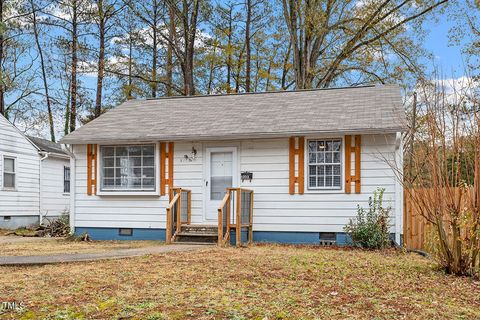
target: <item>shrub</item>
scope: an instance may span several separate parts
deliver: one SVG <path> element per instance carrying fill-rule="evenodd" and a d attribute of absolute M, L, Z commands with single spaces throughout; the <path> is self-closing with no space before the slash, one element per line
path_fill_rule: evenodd
<path fill-rule="evenodd" d="M 349 235 L 354 245 L 370 249 L 381 249 L 386 247 L 390 244 L 388 223 L 390 214 L 392 209 L 390 206 L 386 207 L 383 206 L 383 197 L 385 189 L 379 188 L 374 192 L 373 197 L 369 197 L 369 208 L 365 209 L 358 205 L 356 218 L 350 220 L 348 224 L 344 227 L 344 231 Z"/>

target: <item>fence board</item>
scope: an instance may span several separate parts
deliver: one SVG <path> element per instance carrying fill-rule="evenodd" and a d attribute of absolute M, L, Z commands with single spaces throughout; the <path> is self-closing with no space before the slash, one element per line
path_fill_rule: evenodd
<path fill-rule="evenodd" d="M 426 219 L 421 213 L 420 205 L 414 199 L 438 199 L 438 197 L 432 196 L 434 189 L 423 188 L 421 189 L 404 189 L 404 212 L 403 239 L 404 245 L 407 249 L 416 250 L 426 250 L 426 235 L 433 226 L 433 224 Z M 462 201 L 462 206 L 468 206 L 473 198 L 473 189 L 469 192 L 465 192 Z M 441 190 L 439 194 L 446 196 L 451 196 L 458 193 L 460 189 L 456 188 L 457 189 Z M 443 220 L 446 221 L 450 218 L 446 215 Z M 453 190 L 453 192 L 448 192 Z"/>

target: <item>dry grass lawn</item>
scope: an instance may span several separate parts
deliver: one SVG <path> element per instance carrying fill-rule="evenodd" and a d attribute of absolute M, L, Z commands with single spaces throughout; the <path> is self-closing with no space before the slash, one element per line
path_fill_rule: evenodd
<path fill-rule="evenodd" d="M 114 249 L 140 248 L 158 245 L 162 245 L 164 242 L 156 241 L 96 241 L 88 242 L 76 241 L 61 239 L 23 238 L 19 240 L 26 240 L 29 242 L 24 242 L 0 243 L 0 255 L 22 256 L 31 255 L 42 255 L 66 253 L 66 254 L 81 253 L 103 252 Z M 16 240 L 16 236 L 11 240 Z"/>
<path fill-rule="evenodd" d="M 437 269 L 431 261 L 417 255 L 398 252 L 372 252 L 305 247 L 288 247 L 269 245 L 238 249 L 210 247 L 198 252 L 181 253 L 96 262 L 26 267 L 0 267 L 0 300 L 23 302 L 24 310 L 2 314 L 4 318 L 27 319 L 344 319 L 450 319 L 455 318 L 480 319 L 480 284 L 471 279 L 448 276 Z"/>

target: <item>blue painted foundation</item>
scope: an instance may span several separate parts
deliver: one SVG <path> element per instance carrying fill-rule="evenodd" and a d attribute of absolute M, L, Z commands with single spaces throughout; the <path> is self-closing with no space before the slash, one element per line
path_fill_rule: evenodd
<path fill-rule="evenodd" d="M 93 240 L 160 240 L 165 241 L 166 237 L 166 230 L 164 229 L 137 228 L 132 228 L 132 236 L 127 236 L 119 235 L 119 228 L 107 228 L 85 227 L 75 227 L 75 235 L 79 236 L 87 232 Z"/>
<path fill-rule="evenodd" d="M 166 238 L 166 229 L 133 228 L 133 234 L 130 236 L 125 236 L 119 235 L 119 229 L 115 228 L 75 227 L 75 235 L 79 236 L 87 232 L 93 240 L 160 240 L 164 241 Z M 308 244 L 312 245 L 319 244 L 320 240 L 320 232 L 293 232 L 271 231 L 253 231 L 253 241 L 256 242 L 270 243 L 291 244 Z M 351 239 L 346 233 L 335 233 L 336 245 L 342 246 L 352 244 Z M 248 242 L 248 233 L 246 229 L 241 231 L 242 244 Z M 236 230 L 231 230 L 230 237 L 232 246 L 235 244 L 236 234 Z M 391 239 L 395 239 L 395 234 L 391 234 Z"/>
<path fill-rule="evenodd" d="M 247 243 L 248 241 L 248 230 L 244 229 L 242 229 L 241 232 L 241 242 L 243 243 Z M 236 231 L 237 230 L 234 229 L 230 230 L 230 243 L 231 245 L 235 245 L 236 241 Z M 254 233 L 255 235 L 255 232 Z"/>
<path fill-rule="evenodd" d="M 253 231 L 253 238 L 254 242 L 267 242 L 287 244 L 319 244 L 319 232 L 291 232 L 269 231 Z"/>

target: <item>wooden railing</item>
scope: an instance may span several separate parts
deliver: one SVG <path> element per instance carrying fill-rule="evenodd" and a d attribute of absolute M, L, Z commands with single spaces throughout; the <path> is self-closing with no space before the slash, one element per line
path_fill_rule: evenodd
<path fill-rule="evenodd" d="M 170 201 L 166 209 L 166 243 L 168 244 L 174 241 L 176 236 L 181 230 L 181 224 L 190 224 L 191 220 L 191 190 L 175 187 L 170 190 Z"/>
<path fill-rule="evenodd" d="M 235 229 L 235 242 L 236 246 L 242 245 L 242 230 L 247 230 L 247 243 L 251 244 L 253 240 L 253 232 L 252 228 L 253 224 L 253 210 L 254 192 L 251 190 L 240 188 L 228 188 L 218 210 L 218 245 L 222 246 L 230 242 L 230 233 L 231 229 Z"/>

